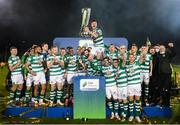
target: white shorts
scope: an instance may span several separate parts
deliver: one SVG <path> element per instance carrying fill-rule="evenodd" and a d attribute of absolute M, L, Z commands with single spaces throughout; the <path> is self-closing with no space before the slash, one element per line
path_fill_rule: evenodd
<path fill-rule="evenodd" d="M 145 84 L 149 84 L 150 76 L 150 75 L 151 74 L 142 72 L 140 73 L 141 83 L 145 82 Z"/>
<path fill-rule="evenodd" d="M 133 85 L 129 85 L 127 86 L 127 90 L 128 96 L 141 96 L 141 84 L 135 84 Z"/>
<path fill-rule="evenodd" d="M 117 98 L 117 86 L 115 85 L 116 86 L 112 86 L 106 87 L 106 97 L 109 99 L 111 99 L 112 96 L 115 101 Z"/>
<path fill-rule="evenodd" d="M 12 84 L 23 84 L 24 83 L 23 76 L 22 74 L 17 74 L 15 75 L 11 75 Z"/>
<path fill-rule="evenodd" d="M 60 83 L 63 84 L 64 80 L 63 81 L 63 76 L 61 75 L 57 75 L 59 76 L 50 76 L 50 84 L 55 84 L 58 83 L 56 84 Z"/>
<path fill-rule="evenodd" d="M 27 87 L 31 87 L 33 82 L 33 75 L 29 73 L 28 73 L 26 81 L 26 85 Z"/>
<path fill-rule="evenodd" d="M 35 77 L 34 75 L 33 77 L 34 85 L 38 85 L 39 83 L 42 84 L 46 84 L 45 73 L 43 72 L 37 72 Z"/>
<path fill-rule="evenodd" d="M 67 74 L 67 80 L 68 84 L 72 84 L 72 78 L 75 76 L 77 76 L 77 73 L 70 73 L 72 74 Z"/>
<path fill-rule="evenodd" d="M 127 93 L 127 87 L 118 87 L 117 91 L 118 89 L 118 99 L 122 100 L 120 99 L 125 100 L 126 100 L 128 96 Z"/>

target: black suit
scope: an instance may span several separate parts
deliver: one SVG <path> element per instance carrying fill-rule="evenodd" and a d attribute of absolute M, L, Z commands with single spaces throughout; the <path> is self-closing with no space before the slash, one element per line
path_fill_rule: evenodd
<path fill-rule="evenodd" d="M 170 95 L 171 81 L 171 77 L 172 71 L 171 66 L 170 64 L 175 55 L 176 55 L 175 50 L 175 49 L 171 47 L 172 48 L 167 48 L 166 52 L 163 54 L 158 53 L 157 56 L 158 69 L 159 79 L 159 91 L 162 98 L 162 105 L 167 106 L 171 105 L 170 104 Z"/>

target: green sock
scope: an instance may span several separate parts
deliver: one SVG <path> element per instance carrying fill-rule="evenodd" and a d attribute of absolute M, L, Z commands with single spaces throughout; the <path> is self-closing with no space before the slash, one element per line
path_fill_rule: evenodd
<path fill-rule="evenodd" d="M 38 95 L 34 96 L 34 101 L 37 102 L 38 100 L 38 96 L 36 96 Z"/>
<path fill-rule="evenodd" d="M 22 91 L 17 89 L 16 93 L 16 97 L 15 100 L 18 101 L 19 101 L 21 93 L 21 92 Z"/>
<path fill-rule="evenodd" d="M 62 90 L 57 90 L 57 100 L 59 100 L 60 102 L 63 92 Z"/>
<path fill-rule="evenodd" d="M 145 99 L 148 99 L 149 89 L 149 85 L 145 85 Z"/>
<path fill-rule="evenodd" d="M 134 106 L 134 105 L 133 101 L 129 101 L 129 114 L 130 116 L 134 116 L 133 112 Z"/>
<path fill-rule="evenodd" d="M 40 97 L 41 100 L 44 100 L 44 94 L 41 94 Z"/>
<path fill-rule="evenodd" d="M 124 111 L 123 107 L 124 109 L 123 104 L 123 102 L 119 102 L 120 111 L 119 115 L 120 113 L 121 117 Z"/>
<path fill-rule="evenodd" d="M 123 103 L 124 107 L 124 115 L 126 118 L 128 111 L 128 103 L 126 102 L 127 103 Z"/>
<path fill-rule="evenodd" d="M 10 99 L 10 101 L 13 101 L 14 99 L 15 92 L 11 91 L 10 91 L 9 95 Z"/>
<path fill-rule="evenodd" d="M 25 92 L 26 102 L 28 103 L 30 100 L 30 90 L 26 90 Z"/>
<path fill-rule="evenodd" d="M 116 101 L 114 103 L 114 109 L 115 115 L 118 115 L 119 103 L 120 102 Z"/>
<path fill-rule="evenodd" d="M 54 102 L 55 95 L 55 91 L 53 90 L 54 91 L 50 91 L 50 100 Z"/>
<path fill-rule="evenodd" d="M 113 106 L 112 101 L 108 101 L 108 103 L 107 104 L 110 110 L 111 114 L 113 113 Z"/>
<path fill-rule="evenodd" d="M 141 113 L 140 108 L 140 100 L 136 100 L 135 103 L 135 116 L 140 116 Z"/>

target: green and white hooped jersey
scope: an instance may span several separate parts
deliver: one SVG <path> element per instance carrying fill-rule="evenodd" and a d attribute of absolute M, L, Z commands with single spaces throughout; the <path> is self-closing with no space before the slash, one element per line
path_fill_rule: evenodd
<path fill-rule="evenodd" d="M 121 67 L 120 69 L 120 67 L 116 68 L 114 66 L 114 70 L 116 70 L 116 74 L 117 78 L 116 80 L 118 88 L 119 87 L 127 87 L 127 81 L 128 83 L 127 79 L 128 77 L 127 76 L 127 72 L 125 67 Z"/>
<path fill-rule="evenodd" d="M 98 61 L 95 59 L 94 58 L 92 62 L 87 61 L 89 62 L 86 63 L 87 67 L 87 75 L 93 76 L 91 75 L 96 75 L 98 69 L 99 69 L 98 65 Z"/>
<path fill-rule="evenodd" d="M 97 27 L 96 31 L 98 34 L 99 35 L 95 38 L 93 38 L 94 45 L 97 47 L 104 47 L 103 37 L 102 32 L 102 30 L 98 28 Z"/>
<path fill-rule="evenodd" d="M 63 74 L 62 67 L 58 64 L 54 65 L 54 63 L 49 69 L 50 76 L 58 76 Z M 56 58 L 59 62 L 61 59 L 60 55 L 48 55 L 47 57 L 47 61 L 52 61 Z"/>
<path fill-rule="evenodd" d="M 150 69 L 150 62 L 151 62 L 153 58 L 151 54 L 146 54 L 145 60 L 141 65 L 141 69 L 143 73 L 149 73 Z"/>
<path fill-rule="evenodd" d="M 115 74 L 113 67 L 110 65 L 108 66 L 102 66 L 102 72 L 105 78 L 107 88 L 108 87 L 116 85 Z M 105 73 L 108 72 L 109 70 L 111 73 L 112 74 L 108 75 Z"/>
<path fill-rule="evenodd" d="M 130 64 L 126 65 L 127 74 L 128 78 L 128 85 L 142 84 L 141 83 L 140 75 L 141 69 L 141 67 L 139 61 L 137 61 L 132 64 Z"/>
<path fill-rule="evenodd" d="M 118 59 L 118 53 L 116 51 L 111 53 L 109 50 L 106 55 L 106 56 L 110 58 L 111 62 L 113 59 Z"/>
<path fill-rule="evenodd" d="M 14 66 L 20 61 L 21 61 L 19 57 L 20 56 L 10 56 L 8 60 L 8 64 Z M 23 74 L 22 73 L 22 65 L 18 66 L 15 70 L 11 71 L 11 75 Z"/>
<path fill-rule="evenodd" d="M 67 70 L 66 68 L 68 74 L 72 74 L 77 72 L 77 61 L 78 59 L 76 55 L 75 54 L 73 55 L 67 55 L 66 58 L 67 68 L 66 66 Z"/>
<path fill-rule="evenodd" d="M 31 55 L 33 56 L 29 56 L 29 58 L 27 60 L 30 64 L 32 68 L 32 71 L 36 73 L 39 72 L 44 72 L 44 68 L 42 63 L 43 61 L 43 55 Z"/>

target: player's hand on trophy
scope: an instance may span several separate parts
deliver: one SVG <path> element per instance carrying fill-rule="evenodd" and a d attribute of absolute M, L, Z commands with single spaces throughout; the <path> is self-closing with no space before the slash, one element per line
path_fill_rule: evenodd
<path fill-rule="evenodd" d="M 90 31 L 88 26 L 84 26 L 84 27 L 83 31 L 89 33 Z"/>
<path fill-rule="evenodd" d="M 169 43 L 168 44 L 169 47 L 174 47 L 174 43 L 171 42 Z"/>

